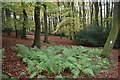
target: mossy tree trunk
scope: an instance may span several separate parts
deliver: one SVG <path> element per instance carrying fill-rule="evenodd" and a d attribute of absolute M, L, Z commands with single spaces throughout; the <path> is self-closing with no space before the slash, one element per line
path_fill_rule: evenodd
<path fill-rule="evenodd" d="M 113 48 L 118 34 L 120 27 L 120 13 L 119 15 L 120 11 L 120 2 L 115 2 L 114 10 L 113 15 L 113 25 L 110 32 L 106 42 L 102 51 L 101 56 L 105 57 L 109 57 L 111 52 Z"/>
<path fill-rule="evenodd" d="M 41 32 L 40 29 L 41 31 L 40 24 L 40 7 L 39 6 L 40 2 L 36 2 L 37 6 L 36 4 L 34 12 L 35 26 L 35 30 L 34 41 L 32 47 L 36 46 L 39 47 L 40 47 L 40 40 L 41 42 L 40 37 Z"/>

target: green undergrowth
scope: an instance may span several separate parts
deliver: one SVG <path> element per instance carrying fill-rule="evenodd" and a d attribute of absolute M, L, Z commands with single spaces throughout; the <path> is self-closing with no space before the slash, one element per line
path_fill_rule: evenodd
<path fill-rule="evenodd" d="M 44 78 L 46 75 L 42 75 L 41 73 L 45 71 L 47 72 L 47 75 L 49 77 L 54 74 L 57 77 L 66 77 L 62 75 L 61 76 L 61 72 L 63 72 L 67 70 L 70 71 L 73 76 L 71 77 L 75 78 L 85 76 L 88 78 L 91 77 L 95 77 L 100 74 L 99 72 L 104 69 L 108 69 L 110 66 L 109 60 L 106 58 L 104 58 L 100 57 L 101 51 L 102 50 L 96 49 L 89 49 L 82 46 L 71 46 L 66 47 L 61 45 L 59 46 L 49 46 L 47 47 L 45 46 L 40 49 L 36 47 L 32 48 L 29 48 L 21 44 L 17 44 L 16 46 L 12 47 L 14 50 L 19 52 L 18 56 L 21 57 L 24 62 L 27 63 L 27 67 L 26 69 L 30 75 L 31 73 L 30 78 L 38 77 L 36 78 Z"/>

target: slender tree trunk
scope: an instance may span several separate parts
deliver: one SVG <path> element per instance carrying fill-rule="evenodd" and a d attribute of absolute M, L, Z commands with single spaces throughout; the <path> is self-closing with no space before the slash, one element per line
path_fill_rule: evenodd
<path fill-rule="evenodd" d="M 24 39 L 26 39 L 26 27 L 27 19 L 27 15 L 26 10 L 23 10 L 23 19 L 24 17 L 23 25 L 21 38 Z"/>
<path fill-rule="evenodd" d="M 58 21 L 57 17 L 54 17 L 54 28 L 56 31 L 56 28 Z M 56 14 L 56 13 L 55 12 L 55 14 Z"/>
<path fill-rule="evenodd" d="M 95 2 L 94 6 L 95 4 L 95 21 L 98 26 L 99 24 L 98 17 L 99 11 L 98 2 Z"/>
<path fill-rule="evenodd" d="M 43 34 L 45 30 L 44 26 L 44 22 L 41 22 L 41 28 Z M 43 21 L 45 20 L 40 20 Z"/>
<path fill-rule="evenodd" d="M 111 5 L 110 16 L 113 17 L 113 1 Z M 112 25 L 112 19 L 110 22 L 110 25 Z"/>
<path fill-rule="evenodd" d="M 14 11 L 14 20 L 15 32 L 16 32 L 15 37 L 17 38 L 18 37 L 17 33 L 18 35 L 17 30 L 16 19 L 16 13 Z"/>
<path fill-rule="evenodd" d="M 87 21 L 88 19 L 88 24 L 90 24 L 90 7 L 86 8 L 88 9 L 88 13 L 87 18 L 88 16 Z M 89 6 L 90 6 L 90 3 L 87 2 Z"/>
<path fill-rule="evenodd" d="M 105 17 L 106 15 L 105 12 L 106 14 L 105 9 L 106 11 L 105 7 L 106 5 L 104 1 L 104 27 L 106 27 L 106 23 L 105 25 L 106 22 Z"/>
<path fill-rule="evenodd" d="M 108 1 L 109 0 L 105 0 L 107 1 L 106 4 L 106 33 L 110 32 L 111 27 L 109 23 L 110 10 L 109 7 L 110 9 L 110 5 Z"/>
<path fill-rule="evenodd" d="M 69 31 L 69 35 L 68 36 L 71 41 L 72 39 L 72 33 L 70 28 Z M 67 2 L 67 6 L 65 6 L 65 2 L 64 5 L 65 9 L 67 7 L 70 8 L 71 4 L 70 2 Z M 69 13 L 68 17 L 70 17 L 72 15 Z M 67 28 L 67 25 L 66 26 Z"/>
<path fill-rule="evenodd" d="M 120 2 L 115 2 L 114 10 L 113 15 L 113 25 L 109 35 L 102 51 L 102 52 L 101 56 L 105 57 L 109 57 L 114 45 L 119 31 L 120 27 L 119 24 L 120 26 L 120 13 L 119 15 L 120 11 Z"/>
<path fill-rule="evenodd" d="M 85 7 L 85 2 L 82 2 L 83 14 L 83 27 L 87 26 L 85 25 L 86 19 Z"/>
<path fill-rule="evenodd" d="M 83 21 L 80 19 L 82 19 L 82 15 L 81 10 L 80 2 L 78 2 L 79 8 L 79 15 L 80 23 Z"/>
<path fill-rule="evenodd" d="M 106 5 L 106 26 L 108 31 L 109 29 L 109 19 L 108 21 L 109 13 L 109 5 L 108 0 L 107 0 Z"/>
<path fill-rule="evenodd" d="M 100 20 L 101 24 L 101 28 L 103 26 L 103 22 L 102 11 L 102 3 L 101 2 L 99 3 L 100 9 L 100 18 L 101 22 Z"/>
<path fill-rule="evenodd" d="M 58 7 L 58 11 L 59 13 L 58 20 L 59 18 L 58 23 L 60 23 L 62 21 L 61 18 L 60 6 L 59 0 L 58 1 L 57 3 Z M 60 37 L 62 40 L 62 34 L 61 32 Z"/>
<path fill-rule="evenodd" d="M 49 19 L 49 34 L 51 34 L 51 22 L 49 17 L 48 21 Z"/>
<path fill-rule="evenodd" d="M 44 10 L 44 22 L 45 30 L 45 34 L 44 43 L 49 43 L 48 38 L 48 32 L 47 19 L 47 11 L 46 13 L 47 9 L 47 8 L 45 4 L 43 4 Z"/>
<path fill-rule="evenodd" d="M 111 8 L 110 15 L 112 18 L 113 12 L 113 3 L 112 1 Z"/>
<path fill-rule="evenodd" d="M 52 21 L 54 30 L 56 30 L 55 25 L 55 20 L 54 19 L 56 18 L 52 17 Z"/>
<path fill-rule="evenodd" d="M 90 3 L 89 1 L 90 5 L 90 24 L 94 23 L 93 22 L 93 2 Z"/>
<path fill-rule="evenodd" d="M 74 9 L 73 8 L 73 3 L 72 5 L 71 2 L 67 2 L 67 6 L 65 6 L 65 2 L 64 5 L 65 9 L 66 7 L 70 8 Z M 72 32 L 70 28 L 69 31 L 69 39 L 72 40 Z M 70 15 L 73 15 L 71 11 L 71 14 L 69 13 L 68 17 L 71 17 L 69 16 L 74 17 Z M 66 27 L 68 26 L 67 24 Z M 71 7 L 71 6 L 72 6 L 72 7 Z"/>
<path fill-rule="evenodd" d="M 36 4 L 34 12 L 35 26 L 35 30 L 34 41 L 32 47 L 36 46 L 39 47 L 40 47 L 40 40 L 41 42 L 40 36 L 41 32 L 40 29 L 41 31 L 40 22 L 40 7 L 39 6 L 40 2 L 36 2 L 37 6 Z"/>
<path fill-rule="evenodd" d="M 74 9 L 74 2 L 72 2 L 71 6 L 72 4 L 72 18 L 75 18 L 74 12 L 75 14 Z M 75 23 L 74 19 L 72 23 L 73 29 L 73 30 L 75 30 L 74 25 L 75 27 Z M 72 36 L 74 36 L 74 39 L 76 39 L 76 35 L 75 37 L 76 32 L 74 31 Z"/>
<path fill-rule="evenodd" d="M 58 19 L 59 17 L 59 21 L 57 22 L 61 22 L 62 21 L 61 16 L 60 6 L 60 2 L 57 2 L 59 14 Z"/>

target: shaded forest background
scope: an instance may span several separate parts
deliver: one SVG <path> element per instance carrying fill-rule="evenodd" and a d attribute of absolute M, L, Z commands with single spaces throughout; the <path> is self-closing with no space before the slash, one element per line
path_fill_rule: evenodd
<path fill-rule="evenodd" d="M 108 0 L 104 1 L 106 2 L 90 2 L 92 1 L 86 2 L 39 2 L 35 3 L 29 2 L 12 2 L 8 3 L 4 2 L 2 4 L 2 26 L 3 33 L 6 32 L 8 33 L 5 35 L 10 35 L 11 32 L 16 32 L 16 37 L 21 37 L 22 39 L 26 39 L 26 35 L 27 33 L 36 34 L 35 37 L 36 35 L 34 42 L 32 46 L 37 45 L 35 46 L 39 46 L 35 43 L 40 40 L 36 37 L 41 35 L 41 33 L 46 35 L 45 36 L 44 41 L 45 43 L 49 43 L 48 39 L 49 35 L 49 34 L 59 36 L 62 38 L 62 37 L 66 37 L 74 41 L 79 44 L 87 46 L 92 46 L 103 47 L 105 43 L 111 29 L 113 17 L 113 10 L 114 4 L 112 1 Z M 117 40 L 114 47 L 116 48 L 120 48 L 120 33 L 117 38 Z M 39 27 L 35 27 L 36 24 Z M 36 28 L 36 32 L 35 30 Z"/>

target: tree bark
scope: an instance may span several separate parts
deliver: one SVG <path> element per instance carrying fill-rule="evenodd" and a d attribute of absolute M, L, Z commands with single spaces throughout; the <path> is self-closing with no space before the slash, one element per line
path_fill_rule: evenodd
<path fill-rule="evenodd" d="M 71 3 L 72 9 L 72 18 L 75 18 L 74 12 L 75 14 L 74 7 L 74 2 Z M 75 21 L 73 20 L 72 19 L 73 23 L 72 21 L 73 31 L 74 29 L 75 31 L 74 25 L 75 27 Z M 76 40 L 76 35 L 75 37 L 76 32 L 74 31 L 72 36 L 74 36 L 74 40 L 75 38 Z M 73 39 L 73 38 L 72 38 L 72 39 Z"/>
<path fill-rule="evenodd" d="M 109 29 L 109 19 L 108 21 L 109 13 L 109 5 L 108 0 L 107 0 L 106 5 L 106 26 L 108 31 Z"/>
<path fill-rule="evenodd" d="M 78 2 L 79 10 L 79 14 L 80 24 L 82 21 L 81 22 L 82 17 L 81 8 L 80 4 L 81 6 L 80 2 Z"/>
<path fill-rule="evenodd" d="M 94 3 L 95 7 L 95 21 L 98 26 L 99 24 L 98 17 L 99 11 L 98 2 L 96 2 Z"/>
<path fill-rule="evenodd" d="M 45 34 L 44 43 L 49 43 L 48 38 L 48 32 L 47 19 L 47 11 L 46 13 L 47 9 L 47 7 L 44 3 L 43 5 L 44 9 L 44 22 L 45 30 Z"/>
<path fill-rule="evenodd" d="M 101 28 L 103 26 L 103 22 L 102 11 L 102 3 L 101 2 L 99 3 L 100 9 L 100 18 L 101 22 L 100 20 L 101 24 Z"/>
<path fill-rule="evenodd" d="M 41 31 L 40 24 L 40 7 L 39 6 L 40 2 L 36 2 L 37 5 L 35 6 L 34 13 L 35 27 L 34 41 L 32 47 L 36 46 L 39 47 L 40 47 L 40 40 L 41 42 L 40 36 L 41 32 L 40 29 Z"/>
<path fill-rule="evenodd" d="M 61 18 L 60 6 L 59 0 L 57 1 L 59 2 L 57 2 L 59 14 L 58 19 L 59 19 L 58 22 L 59 23 L 62 21 Z M 62 40 L 62 34 L 61 32 L 60 37 Z M 67 4 L 68 4 L 68 3 L 67 2 Z"/>
<path fill-rule="evenodd" d="M 90 6 L 91 10 L 90 8 L 90 24 L 94 23 L 93 22 L 93 1 Z"/>
<path fill-rule="evenodd" d="M 106 23 L 105 18 L 106 14 L 105 16 L 106 11 L 105 13 L 105 7 L 106 5 L 104 1 L 104 27 L 106 26 L 105 22 Z"/>
<path fill-rule="evenodd" d="M 49 17 L 48 21 L 49 19 L 48 23 L 49 21 L 49 34 L 51 34 L 51 19 Z"/>
<path fill-rule="evenodd" d="M 113 3 L 112 1 L 110 13 L 110 17 L 114 18 L 113 17 Z M 110 22 L 110 25 L 112 25 L 112 19 Z"/>
<path fill-rule="evenodd" d="M 87 26 L 85 25 L 86 19 L 85 8 L 85 2 L 82 2 L 83 14 L 83 27 Z"/>
<path fill-rule="evenodd" d="M 21 38 L 24 39 L 26 39 L 26 29 L 27 17 L 28 17 L 26 11 L 27 10 L 23 10 L 23 19 L 24 17 L 23 25 Z"/>
<path fill-rule="evenodd" d="M 119 31 L 120 27 L 120 13 L 119 15 L 120 11 L 120 2 L 115 2 L 113 16 L 113 25 L 109 35 L 106 42 L 102 51 L 101 56 L 105 57 L 109 57 L 114 45 Z"/>

